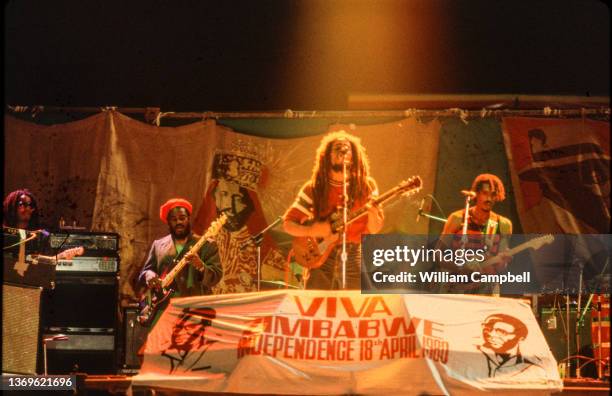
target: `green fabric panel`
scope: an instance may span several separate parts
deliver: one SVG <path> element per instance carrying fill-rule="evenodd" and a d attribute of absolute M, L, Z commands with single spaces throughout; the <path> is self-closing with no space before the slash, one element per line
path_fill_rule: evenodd
<path fill-rule="evenodd" d="M 443 217 L 448 216 L 454 211 L 463 208 L 465 201 L 460 191 L 470 189 L 472 182 L 477 175 L 483 173 L 491 173 L 497 175 L 502 181 L 506 190 L 506 200 L 495 205 L 494 211 L 510 219 L 513 224 L 513 233 L 522 233 L 517 210 L 504 145 L 500 121 L 493 118 L 478 120 L 470 120 L 467 124 L 456 118 L 443 119 L 441 128 L 435 192 L 435 197 L 444 211 L 443 216 L 432 202 L 432 214 Z M 442 231 L 443 223 L 430 219 L 430 234 L 438 234 Z"/>
<path fill-rule="evenodd" d="M 219 119 L 216 123 L 230 128 L 237 132 L 249 135 L 270 138 L 296 138 L 309 136 L 313 136 L 326 133 L 330 125 L 336 124 L 376 125 L 401 119 L 399 118 L 382 118 L 360 118 L 356 120 L 351 120 L 344 118 L 339 118 L 335 119 L 329 118 L 305 119 L 285 118 L 273 119 Z"/>

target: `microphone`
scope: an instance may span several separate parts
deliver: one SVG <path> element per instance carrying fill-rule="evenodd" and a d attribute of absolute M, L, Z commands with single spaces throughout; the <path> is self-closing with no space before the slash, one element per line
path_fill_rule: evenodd
<path fill-rule="evenodd" d="M 468 190 L 461 190 L 461 194 L 462 194 L 467 197 L 472 198 L 476 197 L 476 192 Z"/>
<path fill-rule="evenodd" d="M 425 198 L 422 198 L 421 202 L 420 200 L 420 203 L 416 219 L 415 223 L 416 222 L 418 223 L 423 212 L 424 202 L 425 202 Z"/>

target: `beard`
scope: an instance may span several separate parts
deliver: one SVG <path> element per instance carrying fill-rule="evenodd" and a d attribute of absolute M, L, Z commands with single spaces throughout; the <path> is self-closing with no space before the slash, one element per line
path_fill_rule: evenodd
<path fill-rule="evenodd" d="M 191 232 L 191 227 L 188 223 L 185 227 L 178 230 L 176 228 L 172 228 L 170 229 L 170 233 L 175 239 L 177 238 L 181 239 L 187 237 Z"/>
<path fill-rule="evenodd" d="M 343 170 L 343 163 L 338 163 L 340 164 L 332 164 L 331 169 L 335 172 L 342 172 Z M 349 163 L 347 163 L 347 171 L 350 171 L 351 169 L 351 164 Z"/>
<path fill-rule="evenodd" d="M 235 214 L 231 211 L 227 212 L 228 216 L 227 221 L 224 226 L 228 231 L 233 232 L 238 231 L 245 226 L 252 211 L 253 210 L 245 209 L 240 212 Z"/>

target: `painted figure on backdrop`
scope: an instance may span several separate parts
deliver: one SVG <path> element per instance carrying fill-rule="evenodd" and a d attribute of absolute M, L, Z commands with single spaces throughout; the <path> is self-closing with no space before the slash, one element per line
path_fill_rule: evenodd
<path fill-rule="evenodd" d="M 505 199 L 505 190 L 502 182 L 497 176 L 490 174 L 480 174 L 473 181 L 470 192 L 473 196 L 471 200 L 472 204 L 468 213 L 467 237 L 463 237 L 465 209 L 455 211 L 448 217 L 442 232 L 441 247 L 445 248 L 450 246 L 454 249 L 485 249 L 487 258 L 500 255 L 500 260 L 494 265 L 487 265 L 487 261 L 481 262 L 475 261 L 464 264 L 460 269 L 453 263 L 448 263 L 445 267 L 455 270 L 470 272 L 477 271 L 481 273 L 496 273 L 504 270 L 511 259 L 505 252 L 508 247 L 508 238 L 512 233 L 512 222 L 507 218 L 498 214 L 493 211 L 495 204 Z M 481 283 L 474 291 L 479 291 L 485 293 L 494 291 L 486 289 L 494 288 L 495 285 Z M 471 286 L 477 287 L 477 283 Z"/>
<path fill-rule="evenodd" d="M 532 164 L 518 173 L 521 181 L 538 183 L 543 196 L 567 211 L 574 217 L 590 227 L 594 232 L 604 234 L 610 231 L 610 158 L 598 144 L 587 142 L 553 146 L 544 130 L 535 128 L 528 131 L 528 135 L 532 160 Z M 569 224 L 560 224 L 561 228 L 569 233 L 576 233 L 575 228 Z"/>
<path fill-rule="evenodd" d="M 138 279 L 139 286 L 146 286 L 149 291 L 159 291 L 162 280 L 184 256 L 188 261 L 189 265 L 185 266 L 176 276 L 173 283 L 174 289 L 173 297 L 181 297 L 210 294 L 212 287 L 220 281 L 223 273 L 222 268 L 211 259 L 217 251 L 213 243 L 207 242 L 197 253 L 189 251 L 199 240 L 200 236 L 193 233 L 191 229 L 191 222 L 192 204 L 183 198 L 175 198 L 169 200 L 160 207 L 160 219 L 168 225 L 169 234 L 153 242 L 150 249 Z M 156 313 L 150 314 L 155 301 L 143 299 L 141 310 L 141 317 L 150 318 L 152 322 L 157 319 L 150 316 L 156 316 L 163 310 L 158 308 Z"/>
<path fill-rule="evenodd" d="M 358 138 L 343 131 L 337 131 L 324 136 L 316 153 L 315 163 L 311 179 L 301 188 L 294 202 L 284 215 L 283 229 L 289 234 L 298 238 L 320 238 L 329 243 L 332 250 L 326 260 L 319 268 L 309 269 L 306 284 L 306 289 L 338 289 L 342 287 L 342 272 L 341 255 L 342 247 L 340 234 L 332 231 L 329 218 L 344 205 L 343 193 L 344 165 L 346 163 L 348 178 L 347 190 L 349 211 L 365 206 L 369 199 L 378 195 L 378 189 L 374 179 L 369 176 L 369 165 L 365 150 Z M 346 289 L 360 289 L 361 273 L 361 235 L 367 233 L 376 233 L 382 228 L 384 220 L 383 210 L 375 206 L 370 206 L 366 215 L 357 219 L 347 227 L 347 252 Z"/>
<path fill-rule="evenodd" d="M 218 151 L 215 155 L 212 166 L 212 182 L 208 187 L 200 210 L 194 222 L 194 228 L 203 229 L 219 214 L 224 213 L 228 216 L 228 220 L 215 239 L 219 250 L 219 258 L 224 274 L 223 278 L 213 289 L 214 294 L 249 292 L 257 291 L 257 248 L 249 239 L 267 226 L 257 191 L 263 166 L 261 161 L 243 153 Z M 266 234 L 261 245 L 261 258 L 262 268 L 270 267 L 283 268 L 285 259 L 276 250 L 270 236 Z"/>

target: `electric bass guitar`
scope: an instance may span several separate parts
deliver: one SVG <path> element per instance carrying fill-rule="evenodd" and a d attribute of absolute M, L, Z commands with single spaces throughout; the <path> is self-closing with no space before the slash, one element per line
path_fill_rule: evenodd
<path fill-rule="evenodd" d="M 175 278 L 188 263 L 186 256 L 190 254 L 197 254 L 206 242 L 210 239 L 214 238 L 227 221 L 227 215 L 223 212 L 217 220 L 213 221 L 205 233 L 200 238 L 170 271 L 161 279 L 158 287 L 149 288 L 144 295 L 140 304 L 140 313 L 137 320 L 144 326 L 150 326 L 157 315 L 158 311 L 167 304 L 168 300 L 175 290 L 171 287 Z"/>
<path fill-rule="evenodd" d="M 422 179 L 418 176 L 412 176 L 407 180 L 403 181 L 395 187 L 376 198 L 371 199 L 366 205 L 348 214 L 347 223 L 344 223 L 342 213 L 335 212 L 329 217 L 332 233 L 328 238 L 298 237 L 293 238 L 292 247 L 296 262 L 306 268 L 313 269 L 319 268 L 326 260 L 338 241 L 338 233 L 347 225 L 367 214 L 368 209 L 373 206 L 380 206 L 392 199 L 401 195 L 408 196 L 418 192 L 422 187 Z"/>

